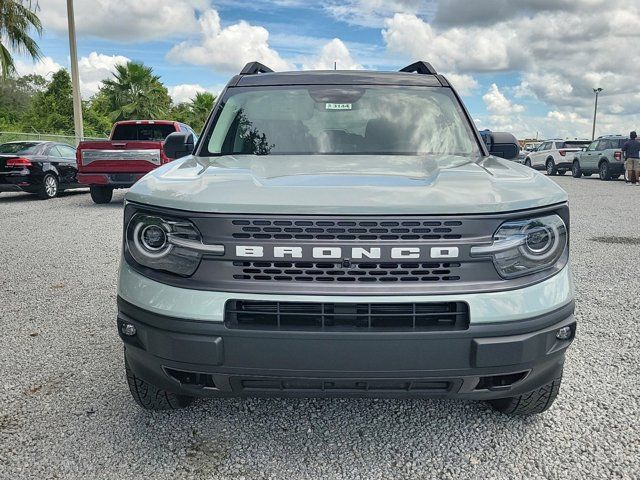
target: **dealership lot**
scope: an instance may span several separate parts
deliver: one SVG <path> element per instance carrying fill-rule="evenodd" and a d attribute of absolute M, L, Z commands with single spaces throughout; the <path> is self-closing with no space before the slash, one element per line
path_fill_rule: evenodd
<path fill-rule="evenodd" d="M 46 203 L 24 194 L 0 194 L 0 478 L 300 478 L 637 478 L 640 474 L 640 334 L 640 187 L 626 187 L 622 181 L 602 182 L 594 177 L 577 180 L 568 176 L 555 178 L 569 193 L 572 217 L 571 246 L 577 293 L 578 337 L 569 353 L 562 390 L 553 408 L 545 414 L 529 419 L 511 419 L 495 413 L 483 404 L 433 400 L 265 399 L 204 400 L 184 411 L 151 414 L 136 407 L 125 384 L 121 343 L 115 331 L 116 279 L 121 242 L 122 192 L 117 190 L 112 204 L 95 206 L 87 193 L 67 193 Z"/>

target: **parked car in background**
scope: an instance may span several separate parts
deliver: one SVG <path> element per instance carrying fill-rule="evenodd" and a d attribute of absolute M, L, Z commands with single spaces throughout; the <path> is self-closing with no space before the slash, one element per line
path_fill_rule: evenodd
<path fill-rule="evenodd" d="M 625 173 L 622 147 L 629 137 L 620 135 L 607 135 L 598 138 L 581 151 L 573 154 L 572 163 L 572 177 L 577 178 L 584 176 L 589 176 L 594 173 L 598 173 L 601 180 L 609 180 L 618 178 Z"/>
<path fill-rule="evenodd" d="M 542 143 L 543 142 L 539 142 L 535 141 L 537 142 L 525 142 L 517 159 L 518 163 L 524 164 L 527 156 L 529 153 L 537 149 Z"/>
<path fill-rule="evenodd" d="M 589 140 L 571 140 L 551 139 L 543 142 L 526 156 L 524 164 L 538 170 L 546 170 L 548 175 L 564 174 L 571 169 L 572 161 L 572 154 L 579 151 L 585 146 L 589 144 Z"/>
<path fill-rule="evenodd" d="M 190 133 L 196 136 L 192 128 L 182 123 L 173 121 L 133 120 L 117 122 L 113 127 L 109 140 L 99 141 L 86 141 L 79 144 L 77 154 L 77 163 L 79 171 L 79 179 L 90 187 L 91 196 L 94 202 L 100 204 L 110 202 L 114 189 L 130 187 L 143 176 L 150 171 L 170 161 L 163 153 L 162 148 L 164 139 L 170 134 L 176 132 Z"/>
<path fill-rule="evenodd" d="M 77 176 L 76 155 L 76 149 L 68 144 L 45 141 L 19 141 L 0 144 L 0 192 L 24 192 L 36 194 L 43 199 L 49 199 L 54 197 L 62 190 L 86 186 L 79 183 Z"/>

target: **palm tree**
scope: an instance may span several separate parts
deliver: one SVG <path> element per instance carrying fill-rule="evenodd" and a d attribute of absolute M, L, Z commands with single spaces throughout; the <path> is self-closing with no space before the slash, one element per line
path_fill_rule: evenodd
<path fill-rule="evenodd" d="M 2 79 L 15 72 L 15 66 L 11 51 L 22 54 L 27 54 L 35 60 L 41 58 L 41 52 L 35 40 L 29 36 L 29 31 L 32 26 L 40 37 L 42 33 L 42 25 L 36 13 L 39 8 L 37 2 L 33 5 L 31 0 L 0 0 L 0 67 Z"/>
<path fill-rule="evenodd" d="M 158 119 L 164 117 L 169 111 L 171 101 L 167 90 L 161 82 L 159 76 L 153 74 L 153 69 L 138 62 L 129 62 L 125 65 L 117 65 L 113 79 L 104 80 L 101 92 L 106 97 L 109 108 L 109 115 L 113 121 L 136 119 Z"/>
<path fill-rule="evenodd" d="M 204 125 L 209 114 L 213 108 L 216 98 L 216 96 L 209 92 L 198 92 L 194 98 L 192 98 L 189 104 L 189 123 L 196 131 L 200 131 Z"/>

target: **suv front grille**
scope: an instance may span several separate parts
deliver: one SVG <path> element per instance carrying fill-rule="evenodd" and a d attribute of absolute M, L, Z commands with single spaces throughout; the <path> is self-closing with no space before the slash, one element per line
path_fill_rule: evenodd
<path fill-rule="evenodd" d="M 294 262 L 234 261 L 232 266 L 236 267 L 233 277 L 236 280 L 245 280 L 287 282 L 434 282 L 444 281 L 453 282 L 461 280 L 458 271 L 461 263 L 351 263 L 345 268 L 342 263 L 320 262 Z"/>
<path fill-rule="evenodd" d="M 232 220 L 233 230 L 232 237 L 236 239 L 291 240 L 358 240 L 365 241 L 388 240 L 425 240 L 458 239 L 462 238 L 462 221 L 414 220 L 393 221 L 389 220 L 382 221 L 370 220 L 285 220 L 253 219 L 239 220 Z"/>
<path fill-rule="evenodd" d="M 467 304 L 463 302 L 399 303 L 342 303 L 290 302 L 239 300 L 231 300 L 225 304 L 225 325 L 231 329 L 274 330 L 373 331 L 447 331 L 469 329 L 469 309 Z"/>

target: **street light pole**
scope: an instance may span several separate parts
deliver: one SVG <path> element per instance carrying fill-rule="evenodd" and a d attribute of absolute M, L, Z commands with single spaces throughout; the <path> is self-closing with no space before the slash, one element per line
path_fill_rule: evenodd
<path fill-rule="evenodd" d="M 600 93 L 603 89 L 601 88 L 594 88 L 593 90 L 595 94 L 595 101 L 594 114 L 593 121 L 592 138 L 592 142 L 595 138 L 596 121 L 597 115 L 598 97 Z"/>
<path fill-rule="evenodd" d="M 82 109 L 81 96 L 79 81 L 78 65 L 74 17 L 73 4 L 73 0 L 67 0 L 68 27 L 70 52 L 73 101 L 74 121 L 74 126 L 76 142 L 77 144 L 84 138 L 83 129 Z"/>

